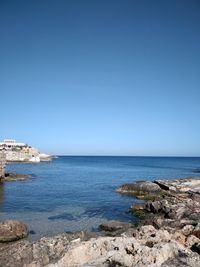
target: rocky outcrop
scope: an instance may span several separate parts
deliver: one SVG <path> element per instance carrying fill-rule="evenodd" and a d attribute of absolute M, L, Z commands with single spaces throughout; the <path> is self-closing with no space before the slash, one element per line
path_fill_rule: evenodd
<path fill-rule="evenodd" d="M 163 226 L 170 226 L 176 228 L 181 228 L 187 225 L 191 225 L 195 226 L 200 220 L 200 179 L 196 178 L 183 179 L 165 180 L 157 180 L 149 184 L 150 184 L 149 194 L 146 194 L 147 190 L 143 192 L 143 199 L 147 200 L 146 204 L 141 205 L 135 204 L 132 208 L 133 213 L 145 215 L 146 211 L 148 214 L 148 220 L 159 228 Z M 126 193 L 128 190 L 121 190 L 124 188 L 130 188 L 129 194 L 133 188 L 133 193 L 136 197 L 141 198 L 141 186 L 138 187 L 138 183 L 134 183 L 136 184 L 127 185 L 120 187 L 117 191 L 121 193 Z M 154 184 L 160 188 L 155 192 L 151 190 Z M 200 233 L 200 231 L 196 231 L 196 235 Z M 145 183 L 146 187 L 148 183 Z"/>
<path fill-rule="evenodd" d="M 156 267 L 160 266 L 171 259 L 177 258 L 181 255 L 189 259 L 193 258 L 194 265 L 199 263 L 200 258 L 199 255 L 187 249 L 184 245 L 179 242 L 166 230 L 157 230 L 152 226 L 143 226 L 136 232 L 134 237 L 127 237 L 125 233 L 123 236 L 113 238 L 111 237 L 101 237 L 97 239 L 92 239 L 86 242 L 82 242 L 78 241 L 69 247 L 64 256 L 58 261 L 56 263 L 47 265 L 49 267 L 86 266 L 124 266 L 129 267 L 136 266 L 141 267 L 145 266 Z"/>
<path fill-rule="evenodd" d="M 52 237 L 44 237 L 39 240 L 35 242 L 31 242 L 26 240 L 22 240 L 14 243 L 9 243 L 5 244 L 5 243 L 0 244 L 0 266 L 9 267 L 24 267 L 28 266 L 37 267 L 41 267 L 45 266 L 50 263 L 55 262 L 62 258 L 65 253 L 68 249 L 69 246 L 74 244 L 77 242 L 85 241 L 91 238 L 97 237 L 96 235 L 83 232 L 80 232 L 72 234 L 64 234 Z"/>
<path fill-rule="evenodd" d="M 200 229 L 200 178 L 195 177 L 193 178 L 184 179 L 164 180 L 157 180 L 151 183 L 157 185 L 161 188 L 159 189 L 156 194 L 149 192 L 148 196 L 143 197 L 148 201 L 146 203 L 133 205 L 131 208 L 131 211 L 142 219 L 141 224 L 150 224 L 154 225 L 157 229 L 168 230 L 178 242 L 181 242 L 184 246 L 193 251 L 199 253 Z M 135 184 L 134 184 L 128 188 L 133 188 L 133 192 L 135 196 L 141 198 L 141 191 L 139 187 L 138 193 L 135 189 Z M 122 193 L 127 193 L 123 191 L 119 191 Z"/>
<path fill-rule="evenodd" d="M 0 222 L 0 242 L 6 242 L 15 241 L 23 238 L 27 236 L 28 235 L 28 231 L 26 225 L 21 222 L 13 220 L 5 220 L 7 221 Z"/>
<path fill-rule="evenodd" d="M 161 190 L 160 186 L 154 183 L 150 182 L 140 181 L 142 182 L 138 182 L 131 184 L 127 184 L 123 185 L 115 190 L 118 192 L 123 193 L 129 193 L 134 195 L 138 195 L 148 193 L 155 193 L 160 191 Z"/>
<path fill-rule="evenodd" d="M 124 266 L 129 267 L 136 266 L 141 267 L 145 266 L 156 267 L 160 266 L 171 260 L 184 258 L 186 263 L 191 262 L 194 264 L 193 266 L 197 267 L 200 260 L 200 256 L 194 251 L 188 248 L 179 236 L 172 234 L 166 230 L 158 230 L 151 226 L 144 226 L 139 229 L 135 229 L 134 235 L 130 236 L 126 232 L 120 236 L 114 237 L 95 237 L 82 232 L 74 234 L 65 234 L 52 238 L 43 238 L 36 242 L 20 241 L 15 244 L 0 247 L 0 265 L 7 267 L 13 266 L 18 267 L 44 267 L 42 266 L 50 267 L 99 266 Z M 198 248 L 198 244 L 192 242 L 190 246 L 197 250 Z M 168 266 L 172 265 L 164 265 Z"/>
<path fill-rule="evenodd" d="M 22 267 L 71 267 L 80 266 L 87 267 L 92 266 L 103 267 L 119 266 L 130 267 L 134 266 L 141 267 L 145 266 L 154 267 L 173 267 L 178 266 L 195 267 L 199 266 L 200 258 L 200 202 L 198 186 L 199 178 L 191 179 L 171 180 L 160 180 L 153 182 L 140 182 L 135 184 L 122 186 L 117 192 L 130 194 L 148 201 L 136 204 L 130 209 L 136 214 L 142 218 L 141 223 L 137 226 L 122 222 L 111 221 L 100 226 L 103 232 L 93 235 L 82 232 L 71 234 L 64 234 L 56 237 L 48 238 L 43 238 L 35 242 L 30 242 L 26 240 L 19 241 L 13 244 L 0 243 L 0 266 L 11 267 L 9 266 Z"/>
<path fill-rule="evenodd" d="M 197 177 L 192 177 L 194 178 L 183 179 L 165 180 L 155 180 L 154 183 L 158 185 L 161 189 L 173 191 L 179 193 L 196 193 L 200 194 L 200 179 Z"/>

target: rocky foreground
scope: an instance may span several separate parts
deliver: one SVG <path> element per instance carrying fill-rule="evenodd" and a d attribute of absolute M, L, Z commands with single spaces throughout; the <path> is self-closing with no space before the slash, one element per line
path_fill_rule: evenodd
<path fill-rule="evenodd" d="M 143 200 L 143 203 L 135 205 L 129 210 L 140 218 L 140 223 L 136 226 L 129 224 L 117 222 L 112 222 L 101 226 L 102 231 L 100 235 L 82 232 L 71 234 L 65 234 L 50 238 L 43 238 L 35 242 L 31 242 L 24 240 L 9 243 L 5 243 L 5 238 L 2 242 L 5 230 L 8 239 L 10 228 L 12 235 L 19 239 L 21 227 L 25 232 L 25 227 L 14 226 L 10 221 L 11 228 L 5 226 L 0 224 L 0 262 L 0 266 L 31 267 L 41 267 L 92 266 L 122 266 L 126 267 L 133 266 L 167 267 L 180 266 L 185 266 L 196 267 L 200 266 L 200 178 L 192 178 L 188 179 L 168 180 L 159 180 L 152 182 L 141 182 L 124 185 L 117 189 L 119 193 L 132 195 Z M 12 231 L 16 231 L 15 236 Z"/>

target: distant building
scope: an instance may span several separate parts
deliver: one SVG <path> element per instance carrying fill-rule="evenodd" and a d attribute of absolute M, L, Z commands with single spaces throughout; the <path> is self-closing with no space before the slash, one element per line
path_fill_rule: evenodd
<path fill-rule="evenodd" d="M 34 162 L 47 161 L 52 160 L 52 156 L 47 154 L 41 153 L 36 148 L 26 145 L 28 144 L 16 142 L 16 140 L 12 139 L 6 139 L 2 142 L 0 142 L 0 152 L 3 151 L 5 152 L 6 160 L 6 161 L 11 162 Z"/>
<path fill-rule="evenodd" d="M 0 150 L 11 150 L 16 148 L 21 149 L 28 147 L 25 143 L 19 143 L 15 141 L 17 140 L 10 139 L 6 139 L 2 142 L 0 142 Z"/>

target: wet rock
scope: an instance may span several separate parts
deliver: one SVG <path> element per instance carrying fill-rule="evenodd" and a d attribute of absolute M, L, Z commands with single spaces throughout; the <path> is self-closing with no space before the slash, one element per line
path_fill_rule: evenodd
<path fill-rule="evenodd" d="M 139 210 L 144 210 L 145 208 L 145 204 L 143 203 L 138 203 L 133 205 L 132 204 L 131 209 L 139 211 L 137 210 L 141 211 Z"/>
<path fill-rule="evenodd" d="M 133 225 L 129 223 L 117 221 L 109 221 L 111 222 L 104 223 L 99 226 L 100 229 L 107 232 L 124 232 L 130 228 L 134 226 Z"/>
<path fill-rule="evenodd" d="M 14 220 L 7 220 L 0 223 L 0 242 L 8 242 L 17 240 L 21 239 L 28 236 L 28 231 L 26 226 L 24 223 Z"/>
<path fill-rule="evenodd" d="M 33 230 L 31 230 L 30 229 L 29 234 L 34 235 L 37 233 Z"/>

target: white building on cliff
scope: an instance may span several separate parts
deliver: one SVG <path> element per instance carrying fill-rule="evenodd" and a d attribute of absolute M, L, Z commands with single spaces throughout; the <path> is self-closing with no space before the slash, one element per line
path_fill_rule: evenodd
<path fill-rule="evenodd" d="M 34 162 L 47 161 L 52 159 L 52 157 L 50 155 L 42 154 L 37 149 L 27 145 L 28 144 L 16 142 L 16 140 L 12 139 L 6 139 L 2 142 L 0 142 L 0 151 L 4 151 L 6 155 L 6 160 L 12 162 Z"/>

